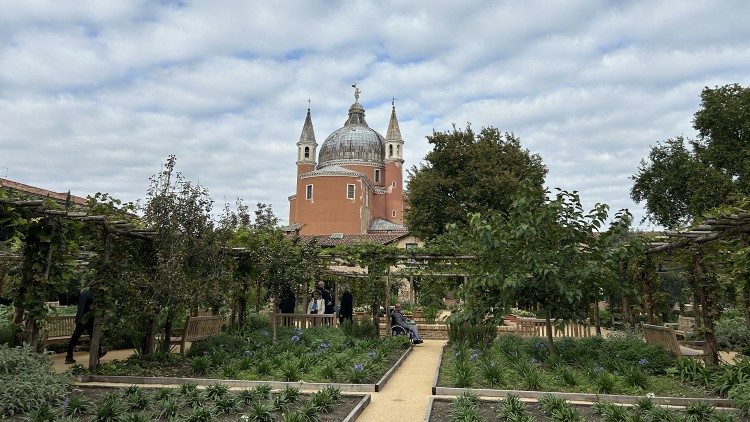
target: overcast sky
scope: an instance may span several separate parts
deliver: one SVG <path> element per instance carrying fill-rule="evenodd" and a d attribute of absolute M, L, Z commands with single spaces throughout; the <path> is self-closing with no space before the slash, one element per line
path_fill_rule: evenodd
<path fill-rule="evenodd" d="M 640 219 L 644 209 L 629 199 L 630 177 L 653 143 L 676 135 L 696 136 L 691 123 L 703 87 L 735 83 L 750 86 L 750 7 L 746 1 L 560 1 L 455 2 L 263 1 L 83 1 L 0 0 L 0 176 L 24 183 L 83 196 L 102 191 L 130 201 L 144 198 L 149 176 L 157 172 L 168 154 L 176 154 L 178 168 L 186 177 L 207 187 L 219 208 L 238 197 L 254 207 L 255 202 L 271 203 L 278 217 L 288 219 L 288 196 L 294 192 L 296 147 L 310 98 L 315 132 L 319 144 L 345 121 L 347 109 L 353 101 L 351 83 L 358 82 L 369 125 L 385 135 L 393 95 L 405 144 L 406 167 L 417 165 L 429 149 L 424 135 L 471 123 L 474 128 L 491 125 L 516 134 L 526 148 L 541 155 L 549 170 L 547 186 L 579 191 L 587 207 L 602 201 L 613 209 L 628 208 Z"/>

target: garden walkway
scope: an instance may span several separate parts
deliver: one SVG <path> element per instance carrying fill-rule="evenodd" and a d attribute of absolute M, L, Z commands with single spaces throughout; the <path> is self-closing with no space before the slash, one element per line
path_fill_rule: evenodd
<path fill-rule="evenodd" d="M 424 418 L 435 372 L 445 340 L 424 340 L 423 344 L 414 347 L 412 352 L 386 384 L 382 391 L 375 393 L 371 393 L 371 402 L 359 418 L 357 422 L 406 421 L 418 421 Z"/>

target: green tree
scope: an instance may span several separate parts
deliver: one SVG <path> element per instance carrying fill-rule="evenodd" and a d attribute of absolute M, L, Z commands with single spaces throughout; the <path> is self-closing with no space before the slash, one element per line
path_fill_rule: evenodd
<path fill-rule="evenodd" d="M 689 148 L 682 137 L 671 139 L 652 147 L 647 160 L 642 160 L 633 178 L 634 184 L 631 190 L 631 197 L 638 203 L 645 201 L 647 216 L 653 222 L 671 228 L 690 223 L 712 208 L 736 203 L 741 197 L 750 195 L 750 89 L 735 84 L 712 88 L 704 87 L 700 109 L 695 113 L 694 126 L 699 135 L 698 139 L 689 141 Z"/>
<path fill-rule="evenodd" d="M 149 316 L 144 344 L 144 352 L 151 350 L 150 342 L 159 319 L 163 320 L 165 336 L 169 338 L 174 320 L 190 310 L 206 304 L 204 295 L 199 294 L 207 278 L 211 277 L 216 258 L 216 239 L 211 214 L 213 202 L 205 188 L 194 184 L 184 178 L 180 173 L 175 171 L 176 157 L 171 155 L 167 160 L 163 171 L 152 177 L 144 210 L 144 223 L 155 232 L 152 238 L 155 261 L 154 270 L 146 299 L 140 311 Z M 168 351 L 169 343 L 163 341 L 163 351 Z"/>
<path fill-rule="evenodd" d="M 466 312 L 471 313 L 475 322 L 489 319 L 496 321 L 506 312 L 509 305 L 519 301 L 537 303 L 544 312 L 547 326 L 547 337 L 550 350 L 554 354 L 551 320 L 553 316 L 560 321 L 571 319 L 585 318 L 588 312 L 584 302 L 584 297 L 590 287 L 587 283 L 587 267 L 588 255 L 594 253 L 594 235 L 607 217 L 607 206 L 599 203 L 588 213 L 584 212 L 577 193 L 559 191 L 553 199 L 538 200 L 536 187 L 527 182 L 520 196 L 512 203 L 507 213 L 494 212 L 484 216 L 475 213 L 471 218 L 471 230 L 469 234 L 478 244 L 477 257 L 478 271 L 464 286 Z"/>
<path fill-rule="evenodd" d="M 516 197 L 522 180 L 530 180 L 538 197 L 542 195 L 542 185 L 547 171 L 540 156 L 522 148 L 520 140 L 511 133 L 501 133 L 496 127 L 483 128 L 477 135 L 468 125 L 465 130 L 455 128 L 451 131 L 435 132 L 426 138 L 433 148 L 425 157 L 425 163 L 409 170 L 408 207 L 405 212 L 405 220 L 411 232 L 425 239 L 430 239 L 443 233 L 447 224 L 454 223 L 461 227 L 468 227 L 468 214 L 496 210 L 506 210 Z"/>
<path fill-rule="evenodd" d="M 700 159 L 718 170 L 728 178 L 732 180 L 734 185 L 746 196 L 750 193 L 750 88 L 746 88 L 736 84 L 713 88 L 704 88 L 701 95 L 701 107 L 694 117 L 694 128 L 699 132 L 699 138 L 694 144 L 695 151 Z"/>
<path fill-rule="evenodd" d="M 669 228 L 675 228 L 689 223 L 703 213 L 726 202 L 735 192 L 732 182 L 725 174 L 700 159 L 696 153 L 686 147 L 684 138 L 679 137 L 656 144 L 650 151 L 648 161 L 642 159 L 637 174 L 630 178 L 635 181 L 630 193 L 632 198 L 636 203 L 645 202 L 647 216 L 651 221 Z"/>

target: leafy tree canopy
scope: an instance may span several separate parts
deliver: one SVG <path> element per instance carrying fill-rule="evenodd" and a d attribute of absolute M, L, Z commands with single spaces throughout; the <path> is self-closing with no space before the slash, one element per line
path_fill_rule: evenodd
<path fill-rule="evenodd" d="M 689 223 L 712 208 L 733 203 L 739 198 L 750 194 L 750 89 L 735 84 L 712 88 L 703 88 L 701 107 L 695 115 L 694 127 L 699 133 L 698 139 L 687 141 L 681 137 L 667 140 L 652 147 L 647 160 L 642 160 L 635 175 L 631 195 L 636 202 L 646 202 L 647 218 L 658 224 L 673 228 Z"/>
<path fill-rule="evenodd" d="M 409 207 L 405 213 L 406 222 L 412 233 L 427 240 L 444 233 L 447 224 L 454 223 L 461 227 L 468 227 L 468 214 L 496 210 L 506 210 L 515 199 L 522 180 L 529 180 L 540 198 L 543 192 L 542 185 L 547 171 L 540 156 L 522 148 L 520 140 L 511 133 L 502 133 L 495 127 L 484 128 L 477 134 L 469 127 L 443 132 L 435 132 L 426 138 L 433 148 L 425 157 L 425 163 L 409 170 L 408 201 Z"/>

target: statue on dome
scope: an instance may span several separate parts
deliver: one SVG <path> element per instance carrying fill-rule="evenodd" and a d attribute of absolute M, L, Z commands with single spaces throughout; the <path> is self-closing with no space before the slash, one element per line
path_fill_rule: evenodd
<path fill-rule="evenodd" d="M 355 102 L 358 102 L 361 91 L 357 86 L 356 83 L 351 86 L 355 89 L 354 90 Z"/>

